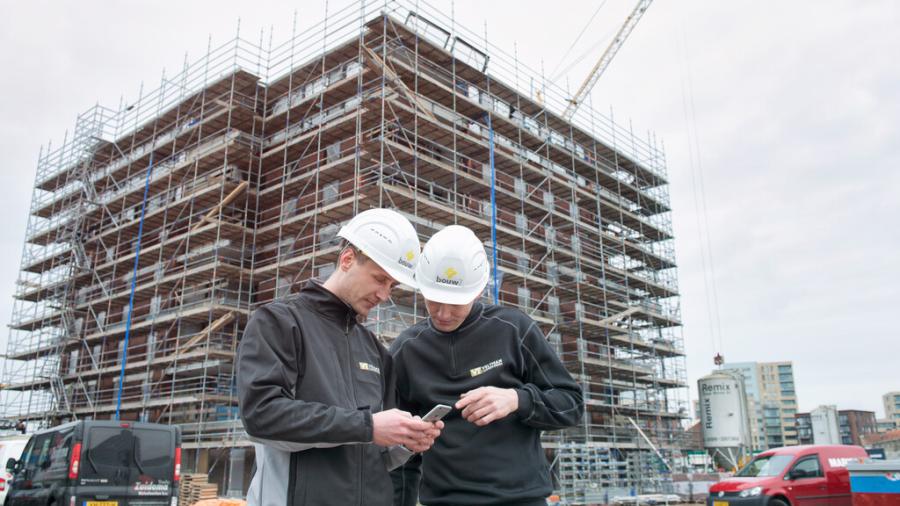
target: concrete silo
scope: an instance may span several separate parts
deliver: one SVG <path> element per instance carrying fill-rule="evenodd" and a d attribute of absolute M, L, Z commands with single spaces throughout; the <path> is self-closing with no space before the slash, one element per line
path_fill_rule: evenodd
<path fill-rule="evenodd" d="M 717 371 L 698 380 L 701 425 L 704 446 L 718 465 L 728 468 L 738 467 L 742 459 L 748 452 L 750 445 L 750 430 L 747 398 L 742 378 L 737 374 L 726 371 Z"/>

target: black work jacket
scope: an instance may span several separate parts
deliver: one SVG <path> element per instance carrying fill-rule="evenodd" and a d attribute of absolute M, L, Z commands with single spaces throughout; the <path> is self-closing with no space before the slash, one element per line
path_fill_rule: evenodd
<path fill-rule="evenodd" d="M 395 402 L 391 357 L 370 331 L 359 324 L 354 310 L 317 282 L 309 281 L 297 296 L 260 307 L 252 315 L 241 340 L 238 361 L 238 389 L 241 417 L 248 435 L 255 442 L 257 468 L 248 495 L 249 506 L 351 505 L 389 505 L 392 497 L 391 483 L 385 462 L 384 449 L 373 444 L 372 414 L 393 407 Z"/>
<path fill-rule="evenodd" d="M 396 505 L 415 506 L 417 498 L 424 505 L 453 505 L 539 503 L 552 493 L 548 462 L 540 441 L 541 431 L 575 426 L 583 416 L 582 390 L 566 369 L 534 320 L 516 309 L 476 303 L 466 320 L 456 331 L 445 333 L 433 328 L 430 319 L 423 320 L 402 333 L 391 347 L 397 377 L 399 406 L 415 415 L 422 415 L 438 403 L 453 406 L 464 392 L 484 386 L 516 389 L 518 397 L 518 410 L 486 426 L 480 427 L 466 421 L 456 409 L 444 417 L 445 427 L 432 448 L 393 472 Z"/>

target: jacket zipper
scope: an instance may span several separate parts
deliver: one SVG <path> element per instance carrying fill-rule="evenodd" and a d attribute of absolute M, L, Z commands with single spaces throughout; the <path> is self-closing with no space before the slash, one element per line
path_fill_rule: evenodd
<path fill-rule="evenodd" d="M 351 343 L 349 333 L 351 323 L 349 317 L 345 326 L 345 337 L 347 348 L 347 363 L 349 376 L 350 392 L 354 406 L 357 407 L 358 402 L 356 396 L 353 363 L 352 356 Z"/>
<path fill-rule="evenodd" d="M 452 377 L 457 377 L 458 373 L 455 357 L 454 342 L 456 335 L 455 331 L 449 335 L 450 340 L 449 347 L 451 365 Z"/>
<path fill-rule="evenodd" d="M 355 391 L 355 383 L 353 367 L 351 344 L 349 333 L 351 325 L 351 321 L 348 317 L 345 327 L 345 337 L 347 345 L 348 361 L 348 366 L 350 369 L 350 386 L 353 404 L 357 408 L 359 407 Z M 364 474 L 365 445 L 357 445 L 359 454 L 358 465 L 358 474 L 359 478 L 356 493 L 358 499 L 357 504 L 361 506 L 363 501 L 363 494 L 362 494 Z"/>
<path fill-rule="evenodd" d="M 297 468 L 299 464 L 298 460 L 300 455 L 299 453 L 291 453 L 289 460 L 288 483 L 287 491 L 288 495 L 287 500 L 287 506 L 294 506 L 296 503 L 297 488 L 299 481 L 297 478 Z M 263 492 L 261 487 L 260 494 L 262 495 Z"/>

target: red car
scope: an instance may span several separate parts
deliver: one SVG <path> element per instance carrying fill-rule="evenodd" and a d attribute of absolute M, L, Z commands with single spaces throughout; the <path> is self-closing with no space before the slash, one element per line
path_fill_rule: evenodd
<path fill-rule="evenodd" d="M 759 454 L 733 477 L 722 481 L 710 487 L 707 506 L 851 506 L 852 501 L 847 463 L 861 461 L 868 457 L 862 447 L 845 445 L 808 445 L 772 449 Z"/>

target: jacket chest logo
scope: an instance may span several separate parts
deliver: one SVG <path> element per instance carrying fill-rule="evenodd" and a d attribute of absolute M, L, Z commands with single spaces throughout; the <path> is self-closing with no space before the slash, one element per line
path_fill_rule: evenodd
<path fill-rule="evenodd" d="M 480 375 L 492 369 L 499 367 L 503 365 L 503 361 L 502 358 L 469 370 L 471 377 L 475 377 Z"/>
<path fill-rule="evenodd" d="M 361 370 L 373 372 L 380 375 L 380 368 L 377 367 L 371 364 L 364 362 L 359 362 L 359 367 Z"/>

